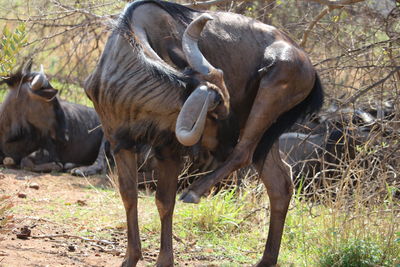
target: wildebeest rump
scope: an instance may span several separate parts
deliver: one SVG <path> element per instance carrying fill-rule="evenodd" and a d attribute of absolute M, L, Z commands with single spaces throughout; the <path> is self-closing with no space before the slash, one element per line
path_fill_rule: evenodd
<path fill-rule="evenodd" d="M 268 238 L 263 256 L 257 266 L 271 266 L 276 264 L 286 215 L 292 192 L 292 184 L 287 171 L 280 158 L 277 137 L 299 118 L 318 110 L 322 104 L 322 88 L 318 77 L 305 52 L 285 34 L 273 27 L 237 14 L 221 12 L 201 12 L 163 1 L 135 1 L 125 9 L 109 38 L 97 66 L 86 82 L 85 89 L 101 119 L 105 134 L 113 149 L 117 167 L 120 191 L 126 209 L 128 230 L 128 246 L 123 266 L 135 266 L 142 255 L 138 228 L 137 199 L 137 179 L 136 152 L 144 143 L 153 147 L 158 161 L 156 202 L 161 221 L 161 247 L 156 266 L 173 266 L 172 237 L 172 216 L 175 202 L 177 179 L 182 163 L 182 155 L 195 155 L 205 149 L 220 161 L 219 167 L 210 174 L 196 181 L 182 196 L 184 202 L 198 202 L 201 195 L 208 191 L 210 187 L 237 169 L 254 163 L 267 189 L 271 205 L 271 220 Z"/>
<path fill-rule="evenodd" d="M 4 157 L 10 157 L 24 168 L 35 171 L 47 171 L 67 169 L 83 166 L 72 170 L 74 174 L 89 175 L 103 171 L 106 167 L 104 151 L 99 148 L 102 146 L 103 134 L 98 117 L 93 108 L 61 100 L 57 95 L 58 91 L 52 87 L 43 72 L 31 72 L 31 60 L 24 68 L 2 81 L 8 85 L 9 91 L 0 107 L 0 149 Z"/>

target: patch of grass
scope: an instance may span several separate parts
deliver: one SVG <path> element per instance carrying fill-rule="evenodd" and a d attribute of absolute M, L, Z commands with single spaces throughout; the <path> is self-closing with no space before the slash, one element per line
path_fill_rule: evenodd
<path fill-rule="evenodd" d="M 93 107 L 93 103 L 92 102 L 86 95 L 83 88 L 78 86 L 74 84 L 70 84 L 63 82 L 61 82 L 56 79 L 52 79 L 51 82 L 52 86 L 57 89 L 61 91 L 59 92 L 61 99 L 91 107 Z"/>
<path fill-rule="evenodd" d="M 377 244 L 371 241 L 355 239 L 351 239 L 344 243 L 339 246 L 338 248 L 328 247 L 327 250 L 322 253 L 321 258 L 319 262 L 319 266 L 324 267 L 356 267 L 383 266 L 392 266 L 393 262 L 385 259 L 384 252 L 381 247 Z"/>
<path fill-rule="evenodd" d="M 234 190 L 221 192 L 214 196 L 211 196 L 205 200 L 201 201 L 198 205 L 183 205 L 176 213 L 176 218 L 177 224 L 181 230 L 191 229 L 185 234 L 197 234 L 212 233 L 213 235 L 222 236 L 227 232 L 231 233 L 236 231 L 241 223 L 244 212 L 243 212 L 247 202 L 245 200 L 247 194 L 237 196 Z"/>

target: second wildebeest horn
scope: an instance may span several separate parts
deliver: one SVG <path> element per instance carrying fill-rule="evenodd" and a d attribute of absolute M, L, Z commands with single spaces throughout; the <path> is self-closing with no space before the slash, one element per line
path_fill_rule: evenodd
<path fill-rule="evenodd" d="M 33 91 L 38 90 L 43 87 L 47 79 L 44 73 L 43 65 L 41 65 L 41 69 L 40 73 L 36 75 L 33 79 L 31 83 L 31 87 Z"/>
<path fill-rule="evenodd" d="M 203 29 L 205 25 L 209 20 L 213 20 L 212 16 L 208 14 L 203 14 L 190 23 L 183 35 L 182 42 L 182 47 L 187 60 L 190 66 L 196 71 L 204 75 L 208 75 L 211 71 L 215 69 L 207 60 L 203 55 L 199 49 L 198 44 L 198 40 Z"/>
<path fill-rule="evenodd" d="M 216 100 L 217 94 L 215 91 L 209 90 L 207 86 L 203 85 L 195 89 L 193 92 L 185 102 L 178 116 L 176 124 L 176 129 L 175 133 L 177 138 L 180 143 L 186 146 L 191 146 L 197 143 L 200 139 L 204 129 L 207 113 L 211 103 Z"/>

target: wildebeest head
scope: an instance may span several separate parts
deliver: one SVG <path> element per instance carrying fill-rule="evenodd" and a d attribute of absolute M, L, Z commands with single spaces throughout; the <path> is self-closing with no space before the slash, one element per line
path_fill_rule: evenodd
<path fill-rule="evenodd" d="M 210 64 L 200 51 L 198 47 L 198 40 L 206 22 L 213 19 L 209 14 L 203 14 L 196 19 L 188 26 L 183 35 L 182 42 L 183 51 L 190 66 L 201 75 L 201 83 L 185 102 L 178 117 L 176 125 L 176 136 L 180 143 L 190 146 L 197 143 L 203 133 L 206 121 L 207 111 L 211 111 L 218 116 L 223 118 L 227 116 L 229 112 L 229 94 L 224 81 L 223 72 Z M 215 125 L 211 127 L 215 128 Z"/>
<path fill-rule="evenodd" d="M 9 90 L 0 108 L 0 141 L 5 153 L 9 150 L 14 151 L 13 144 L 18 142 L 23 146 L 29 146 L 18 148 L 19 150 L 25 149 L 24 153 L 29 153 L 36 149 L 34 142 L 38 142 L 42 137 L 49 136 L 53 139 L 67 140 L 66 126 L 64 114 L 61 108 L 57 95 L 58 91 L 51 86 L 44 72 L 42 67 L 40 72 L 31 72 L 32 61 L 29 61 L 25 66 L 15 73 L 4 79 L 0 82 L 8 85 Z M 3 147 L 8 145 L 8 149 Z"/>

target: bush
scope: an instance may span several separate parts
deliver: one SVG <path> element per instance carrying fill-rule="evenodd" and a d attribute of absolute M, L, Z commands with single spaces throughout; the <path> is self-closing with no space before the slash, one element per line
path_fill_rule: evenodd
<path fill-rule="evenodd" d="M 14 31 L 10 31 L 8 27 L 6 26 L 3 28 L 1 41 L 0 46 L 1 50 L 0 51 L 0 76 L 7 76 L 12 70 L 15 66 L 17 62 L 17 56 L 20 51 L 27 41 L 26 36 L 26 31 L 24 23 L 20 23 L 15 29 Z"/>
<path fill-rule="evenodd" d="M 324 267 L 360 267 L 379 266 L 391 266 L 385 259 L 384 255 L 385 255 L 380 246 L 372 242 L 364 240 L 354 239 L 350 240 L 346 243 L 341 244 L 339 248 L 329 248 L 323 252 L 319 262 L 319 266 Z"/>

